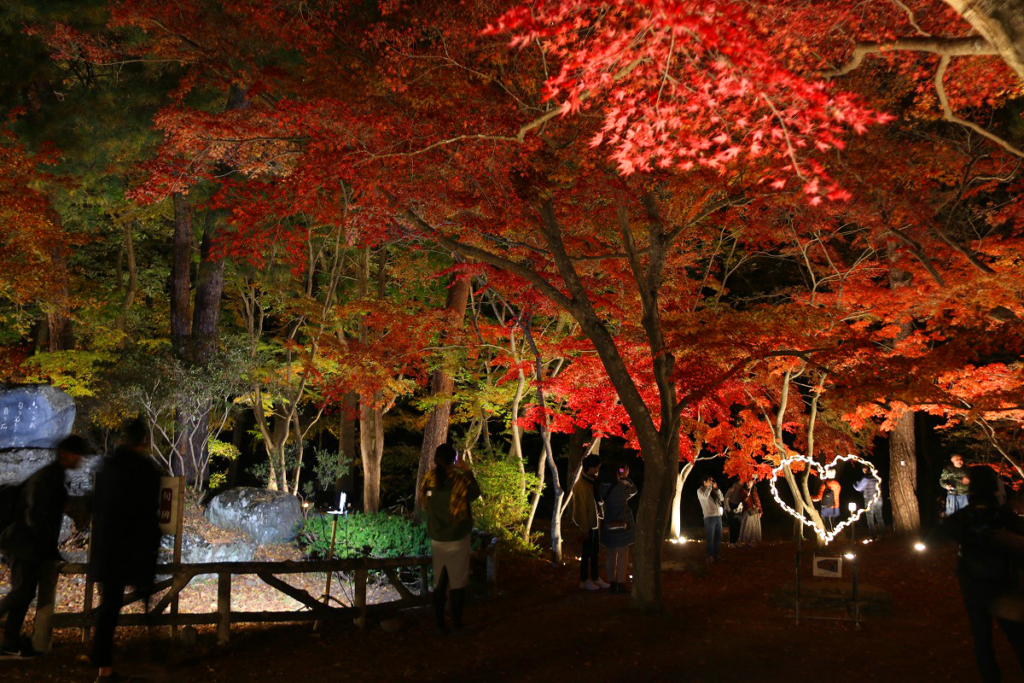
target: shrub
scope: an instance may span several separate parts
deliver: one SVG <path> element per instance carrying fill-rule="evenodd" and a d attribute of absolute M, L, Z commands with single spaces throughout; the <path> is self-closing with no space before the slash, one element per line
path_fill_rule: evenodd
<path fill-rule="evenodd" d="M 381 558 L 430 555 L 431 551 L 425 525 L 416 523 L 407 517 L 380 513 L 352 513 L 346 517 L 339 517 L 335 549 L 335 557 L 350 558 L 367 556 Z M 320 557 L 327 557 L 330 548 L 333 520 L 330 516 L 315 516 L 309 518 L 304 525 L 302 536 L 308 553 Z"/>
<path fill-rule="evenodd" d="M 533 545 L 523 540 L 523 529 L 529 516 L 530 496 L 541 484 L 535 474 L 525 473 L 526 487 L 525 494 L 521 488 L 523 476 L 511 457 L 497 455 L 479 457 L 474 463 L 474 468 L 483 496 L 473 504 L 475 526 L 496 536 L 509 547 L 527 551 Z"/>

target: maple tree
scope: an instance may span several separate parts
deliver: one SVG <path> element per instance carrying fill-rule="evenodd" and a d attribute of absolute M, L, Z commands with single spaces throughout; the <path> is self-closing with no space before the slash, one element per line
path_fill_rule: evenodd
<path fill-rule="evenodd" d="M 167 335 L 185 345 L 190 290 L 207 316 L 198 345 L 218 345 L 221 326 L 238 326 L 273 349 L 249 396 L 280 489 L 297 490 L 302 469 L 286 461 L 289 443 L 300 452 L 324 412 L 357 396 L 366 505 L 376 507 L 386 409 L 433 381 L 423 404 L 433 414 L 420 461 L 454 416 L 470 423 L 466 443 L 490 437 L 487 397 L 500 399 L 522 492 L 527 484 L 521 430 L 536 429 L 543 438 L 537 471 L 551 480 L 553 558 L 559 559 L 558 513 L 564 501 L 550 435 L 588 430 L 596 437 L 621 439 L 644 457 L 646 475 L 639 509 L 634 600 L 643 609 L 659 606 L 661 547 L 693 461 L 721 454 L 731 475 L 760 476 L 786 452 L 829 457 L 880 430 L 911 454 L 915 411 L 979 427 L 1011 467 L 1020 460 L 1001 434 L 1019 422 L 1020 242 L 1020 54 L 1012 1 L 964 3 L 737 2 L 544 0 L 531 3 L 220 3 L 191 0 L 171 6 L 150 1 L 114 2 L 104 30 L 79 31 L 64 23 L 33 29 L 60 61 L 88 66 L 140 63 L 174 81 L 151 120 L 162 139 L 158 149 L 137 155 L 130 199 L 176 236 Z M 455 284 L 410 297 L 400 292 L 435 273 Z M 898 501 L 903 528 L 913 528 L 912 492 Z M 465 295 L 474 335 L 454 330 Z M 459 362 L 477 368 L 483 380 L 457 378 Z M 910 475 L 893 469 L 894 501 Z M 33 238 L 45 239 L 50 226 L 34 219 Z M 12 172 L 2 181 L 23 188 L 28 182 Z M 437 258 L 430 266 L 415 266 L 430 249 Z"/>

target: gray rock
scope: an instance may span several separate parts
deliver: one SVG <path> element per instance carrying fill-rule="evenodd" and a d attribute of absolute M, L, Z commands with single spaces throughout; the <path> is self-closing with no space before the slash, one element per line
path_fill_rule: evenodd
<path fill-rule="evenodd" d="M 48 385 L 31 385 L 0 391 L 0 449 L 19 448 L 51 448 L 62 439 L 71 434 L 76 412 L 73 399 L 67 394 Z"/>
<path fill-rule="evenodd" d="M 244 539 L 239 539 L 224 543 L 212 543 L 197 535 L 185 532 L 182 539 L 182 562 L 189 564 L 223 562 L 245 562 L 252 561 L 255 555 L 256 545 Z M 161 543 L 160 562 L 171 562 L 173 558 L 173 536 L 163 536 Z"/>
<path fill-rule="evenodd" d="M 23 448 L 0 453 L 0 485 L 21 483 L 38 470 L 53 461 L 57 451 L 50 449 Z M 74 496 L 86 496 L 92 492 L 93 476 L 102 462 L 102 456 L 92 455 L 83 457 L 80 467 L 76 470 L 68 471 L 66 477 L 69 495 Z"/>
<path fill-rule="evenodd" d="M 250 487 L 241 487 L 216 495 L 206 509 L 206 517 L 210 523 L 222 529 L 243 532 L 258 545 L 289 542 L 295 539 L 302 525 L 303 519 L 299 499 L 291 494 Z"/>

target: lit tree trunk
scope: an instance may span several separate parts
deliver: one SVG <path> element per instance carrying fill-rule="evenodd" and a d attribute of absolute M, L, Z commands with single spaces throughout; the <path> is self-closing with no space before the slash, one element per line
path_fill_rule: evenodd
<path fill-rule="evenodd" d="M 451 408 L 451 397 L 454 390 L 454 370 L 446 354 L 442 354 L 442 365 L 432 372 L 430 383 L 430 396 L 435 402 L 425 427 L 415 488 L 416 502 L 419 506 L 419 484 L 428 471 L 434 467 L 433 458 L 436 448 L 447 440 Z M 442 345 L 453 336 L 452 332 L 461 329 L 465 317 L 470 287 L 470 278 L 453 275 L 451 284 L 448 289 L 445 310 L 445 328 L 440 335 Z"/>
<path fill-rule="evenodd" d="M 678 539 L 682 536 L 681 513 L 682 492 L 686 481 L 693 467 L 694 463 L 690 462 L 685 464 L 677 476 L 675 486 L 675 491 L 673 496 L 671 525 L 669 534 L 672 539 Z"/>
<path fill-rule="evenodd" d="M 381 465 L 384 439 L 383 420 L 383 412 L 379 404 L 381 399 L 379 391 L 367 402 L 366 397 L 360 397 L 360 448 L 364 474 L 363 491 L 363 513 L 379 512 L 380 507 Z"/>
<path fill-rule="evenodd" d="M 915 415 L 913 411 L 907 411 L 898 420 L 889 437 L 890 463 L 889 490 L 892 507 L 895 531 L 899 534 L 912 534 L 920 531 L 920 518 L 917 494 L 917 463 L 916 456 Z"/>
<path fill-rule="evenodd" d="M 358 418 L 358 393 L 349 391 L 344 394 L 343 403 L 341 411 L 341 421 L 339 437 L 339 465 L 343 464 L 345 458 L 350 463 L 354 460 L 356 452 L 356 425 Z M 337 479 L 335 483 L 335 493 L 344 492 L 348 494 L 353 494 L 351 465 L 347 472 Z"/>
<path fill-rule="evenodd" d="M 994 47 L 1007 65 L 1024 81 L 1024 0 L 945 0 L 946 3 L 960 14 Z"/>
<path fill-rule="evenodd" d="M 916 449 L 916 433 L 914 427 L 914 413 L 912 409 L 900 417 L 889 437 L 890 465 L 889 490 L 895 533 L 916 533 L 920 528 L 919 504 L 916 489 L 917 468 Z M 891 242 L 888 246 L 888 258 L 890 263 L 889 276 L 890 289 L 895 290 L 910 284 L 911 275 L 896 267 L 896 244 Z M 900 339 L 904 339 L 912 333 L 912 323 L 908 321 L 901 325 Z"/>

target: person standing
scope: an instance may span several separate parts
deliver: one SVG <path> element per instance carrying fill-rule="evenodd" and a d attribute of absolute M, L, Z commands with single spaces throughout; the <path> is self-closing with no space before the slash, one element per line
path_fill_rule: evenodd
<path fill-rule="evenodd" d="M 65 481 L 65 471 L 77 469 L 88 450 L 88 443 L 80 436 L 69 436 L 58 443 L 56 459 L 33 474 L 22 484 L 17 507 L 17 518 L 0 533 L 0 547 L 11 571 L 11 590 L 0 602 L 0 616 L 7 614 L 0 654 L 1 659 L 31 658 L 38 655 L 30 644 L 21 642 L 21 631 L 27 611 L 43 578 L 51 575 L 53 563 L 63 560 L 58 550 L 59 538 L 68 496 Z"/>
<path fill-rule="evenodd" d="M 885 527 L 883 516 L 883 501 L 878 486 L 878 481 L 867 466 L 862 466 L 863 476 L 853 484 L 854 490 L 863 493 L 867 522 L 872 539 L 879 539 L 883 536 Z"/>
<path fill-rule="evenodd" d="M 628 566 L 629 548 L 633 544 L 635 535 L 635 522 L 628 502 L 637 492 L 636 488 L 629 478 L 629 466 L 617 467 L 609 464 L 602 467 L 600 484 L 598 489 L 600 498 L 604 505 L 604 514 L 600 530 L 600 541 L 607 549 L 606 556 L 607 574 L 611 593 L 627 593 L 626 582 Z"/>
<path fill-rule="evenodd" d="M 591 591 L 609 587 L 610 584 L 600 579 L 598 572 L 598 561 L 600 549 L 600 517 L 595 486 L 600 467 L 600 457 L 592 454 L 584 458 L 581 465 L 581 475 L 572 487 L 572 521 L 579 528 L 582 545 L 580 560 L 580 587 Z"/>
<path fill-rule="evenodd" d="M 150 442 L 146 424 L 140 420 L 133 420 L 126 425 L 122 442 L 103 463 L 96 477 L 93 512 L 92 555 L 88 577 L 100 585 L 101 600 L 97 613 L 91 658 L 98 671 L 97 683 L 126 680 L 113 670 L 113 640 L 127 585 L 133 586 L 146 602 L 152 593 L 160 539 L 159 512 L 160 472 L 149 456 Z"/>
<path fill-rule="evenodd" d="M 835 526 L 835 521 L 840 515 L 840 500 L 841 486 L 835 478 L 835 473 L 832 469 L 825 472 L 825 481 L 823 481 L 816 496 L 811 499 L 816 502 L 821 501 L 821 514 L 823 521 L 827 526 L 829 531 L 833 531 Z"/>
<path fill-rule="evenodd" d="M 729 525 L 729 547 L 736 547 L 740 537 L 741 524 L 742 520 L 742 503 L 747 494 L 746 488 L 740 480 L 736 480 L 725 494 L 725 515 Z"/>
<path fill-rule="evenodd" d="M 1000 683 L 1001 677 L 993 642 L 993 621 L 997 622 L 1008 639 L 1019 664 L 1024 672 L 1024 624 L 1021 620 L 1019 573 L 1024 563 L 1024 521 L 1011 510 L 997 501 L 997 475 L 990 467 L 976 466 L 969 470 L 969 501 L 967 506 L 944 519 L 943 527 L 959 544 L 957 574 L 973 640 L 977 664 L 983 683 Z"/>
<path fill-rule="evenodd" d="M 706 558 L 708 562 L 721 561 L 720 550 L 722 538 L 722 517 L 724 497 L 713 477 L 708 476 L 703 482 L 697 493 L 703 512 L 706 536 Z"/>
<path fill-rule="evenodd" d="M 742 503 L 742 519 L 738 545 L 748 545 L 754 548 L 762 539 L 761 523 L 761 517 L 763 513 L 762 505 L 757 492 L 755 481 L 752 477 L 745 485 L 745 497 Z"/>
<path fill-rule="evenodd" d="M 434 579 L 433 603 L 437 628 L 442 632 L 446 631 L 445 606 L 450 593 L 454 629 L 461 629 L 465 599 L 465 588 L 468 583 L 473 523 L 472 502 L 480 497 L 481 491 L 468 462 L 458 459 L 456 450 L 451 444 L 443 443 L 434 452 L 434 468 L 426 473 L 421 483 L 420 496 L 426 516 L 428 534 L 431 539 Z"/>
<path fill-rule="evenodd" d="M 968 505 L 968 498 L 969 478 L 967 469 L 964 465 L 963 457 L 957 453 L 950 457 L 950 465 L 944 468 L 940 476 L 940 483 L 946 491 L 946 498 L 945 515 L 951 515 Z"/>

